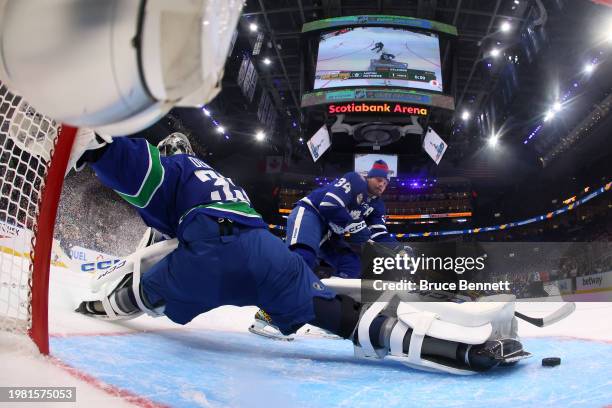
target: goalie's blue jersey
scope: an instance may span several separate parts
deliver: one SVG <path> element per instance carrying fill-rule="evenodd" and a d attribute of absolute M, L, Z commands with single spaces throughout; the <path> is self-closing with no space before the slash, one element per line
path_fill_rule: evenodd
<path fill-rule="evenodd" d="M 181 221 L 195 210 L 217 218 L 226 218 L 242 225 L 253 227 L 267 227 L 261 217 L 251 206 L 250 201 L 245 191 L 233 183 L 231 179 L 224 177 L 199 158 L 184 154 L 162 157 L 158 149 L 143 139 L 131 139 L 123 136 L 113 139 L 100 159 L 91 164 L 101 182 L 115 190 L 123 198 L 136 207 L 146 224 L 171 237 L 176 237 Z"/>
<path fill-rule="evenodd" d="M 369 239 L 376 241 L 396 241 L 388 232 L 385 223 L 385 208 L 384 203 L 380 197 L 369 196 L 366 179 L 355 172 L 350 172 L 328 184 L 313 191 L 306 197 L 298 201 L 298 205 L 314 209 L 322 219 L 335 234 L 351 233 L 353 242 L 363 242 Z"/>

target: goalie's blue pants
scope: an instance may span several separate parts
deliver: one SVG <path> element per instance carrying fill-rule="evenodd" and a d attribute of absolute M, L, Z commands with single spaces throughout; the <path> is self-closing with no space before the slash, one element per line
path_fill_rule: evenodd
<path fill-rule="evenodd" d="M 313 297 L 332 298 L 336 295 L 324 286 L 299 255 L 291 252 L 282 241 L 264 228 L 255 228 L 224 222 L 228 227 L 222 236 L 219 220 L 194 210 L 183 220 L 178 229 L 179 246 L 143 275 L 141 283 L 144 293 L 151 304 L 165 303 L 165 315 L 176 323 L 185 324 L 200 314 L 223 305 L 233 305 L 240 306 L 255 305 L 265 310 L 283 333 L 290 333 L 315 318 Z"/>

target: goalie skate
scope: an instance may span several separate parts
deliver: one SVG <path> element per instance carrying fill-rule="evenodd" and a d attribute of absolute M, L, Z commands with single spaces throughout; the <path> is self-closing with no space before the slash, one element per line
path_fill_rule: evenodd
<path fill-rule="evenodd" d="M 81 302 L 75 312 L 98 319 L 105 320 L 127 320 L 132 319 L 141 315 L 144 312 L 135 305 L 135 299 L 132 301 L 125 290 L 131 289 L 133 278 L 133 274 L 126 274 L 119 282 L 107 297 L 106 302 L 102 300 L 91 300 Z"/>
<path fill-rule="evenodd" d="M 122 317 L 117 316 L 115 317 L 110 317 L 103 309 L 103 305 L 101 301 L 97 300 L 93 300 L 91 301 L 82 301 L 78 308 L 74 311 L 86 316 L 101 320 L 110 321 L 125 320 L 132 319 L 139 316 L 144 313 L 140 312 L 136 312 Z"/>
<path fill-rule="evenodd" d="M 255 319 L 253 323 L 249 326 L 248 330 L 252 333 L 260 336 L 277 340 L 286 341 L 290 341 L 294 340 L 294 335 L 283 335 L 278 328 L 271 323 L 271 319 L 269 315 L 264 311 L 260 309 L 255 315 Z"/>
<path fill-rule="evenodd" d="M 528 358 L 532 356 L 532 354 L 524 350 L 522 345 L 517 339 L 505 338 L 496 340 L 488 341 L 485 344 L 477 346 L 469 346 L 465 355 L 472 363 L 478 363 L 478 359 L 493 360 L 498 361 L 500 365 L 504 366 L 513 365 L 519 361 Z"/>

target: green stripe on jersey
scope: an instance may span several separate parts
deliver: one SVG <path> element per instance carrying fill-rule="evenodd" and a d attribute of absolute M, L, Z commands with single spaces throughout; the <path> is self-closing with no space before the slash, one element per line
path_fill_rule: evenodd
<path fill-rule="evenodd" d="M 241 215 L 249 217 L 261 217 L 261 215 L 254 210 L 249 204 L 245 202 L 240 201 L 238 202 L 218 202 L 202 206 L 202 207 L 215 209 L 220 211 L 224 211 Z"/>
<path fill-rule="evenodd" d="M 189 210 L 179 219 L 179 225 L 185 217 L 194 210 L 201 208 L 209 208 L 224 212 L 243 216 L 253 218 L 261 218 L 261 215 L 252 208 L 249 203 L 240 201 L 238 202 L 216 202 L 211 204 L 203 205 L 199 205 L 194 207 Z"/>
<path fill-rule="evenodd" d="M 154 146 L 148 143 L 148 159 L 149 166 L 144 178 L 136 194 L 132 195 L 127 194 L 116 191 L 119 195 L 129 203 L 139 208 L 143 208 L 147 206 L 155 193 L 162 184 L 164 177 L 164 169 L 161 163 L 159 150 Z"/>

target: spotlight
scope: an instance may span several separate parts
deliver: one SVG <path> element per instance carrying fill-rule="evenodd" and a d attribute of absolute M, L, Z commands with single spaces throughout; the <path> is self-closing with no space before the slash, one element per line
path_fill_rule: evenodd
<path fill-rule="evenodd" d="M 508 21 L 504 21 L 501 25 L 500 27 L 500 31 L 506 33 L 504 32 L 509 32 L 512 28 L 512 26 Z"/>
<path fill-rule="evenodd" d="M 606 28 L 604 30 L 604 37 L 611 45 L 612 43 L 612 18 L 609 17 L 606 24 Z"/>
<path fill-rule="evenodd" d="M 555 102 L 553 106 L 553 111 L 555 112 L 559 112 L 561 110 L 562 106 L 560 102 Z"/>
<path fill-rule="evenodd" d="M 461 116 L 462 120 L 466 121 L 470 118 L 470 114 L 469 111 L 465 110 L 463 111 Z"/>
<path fill-rule="evenodd" d="M 501 52 L 498 48 L 494 48 L 492 49 L 491 49 L 489 54 L 494 58 L 499 56 Z"/>
<path fill-rule="evenodd" d="M 488 138 L 488 143 L 490 147 L 495 148 L 498 143 L 499 137 L 496 135 L 491 135 L 489 139 Z"/>
<path fill-rule="evenodd" d="M 255 139 L 260 142 L 264 140 L 266 135 L 265 134 L 264 132 L 260 130 L 260 131 L 257 132 L 255 136 Z"/>
<path fill-rule="evenodd" d="M 268 58 L 264 58 L 263 61 L 264 64 L 266 65 L 270 65 L 272 61 Z"/>
<path fill-rule="evenodd" d="M 216 127 L 216 130 L 217 132 L 222 134 L 225 133 L 225 129 L 224 127 L 219 125 L 219 126 Z"/>
<path fill-rule="evenodd" d="M 252 32 L 256 32 L 258 29 L 258 28 L 257 24 L 253 23 L 252 22 L 249 26 L 250 31 Z"/>
<path fill-rule="evenodd" d="M 550 110 L 548 111 L 547 111 L 544 117 L 544 121 L 547 122 L 552 119 L 555 115 L 555 111 L 554 110 Z"/>
<path fill-rule="evenodd" d="M 591 63 L 589 63 L 585 65 L 584 71 L 589 74 L 593 72 L 595 68 L 595 64 Z"/>
<path fill-rule="evenodd" d="M 210 111 L 205 108 L 201 109 L 203 110 L 203 112 L 206 116 L 210 116 L 211 115 Z"/>
<path fill-rule="evenodd" d="M 303 143 L 303 138 L 301 137 L 297 140 L 301 143 Z"/>

